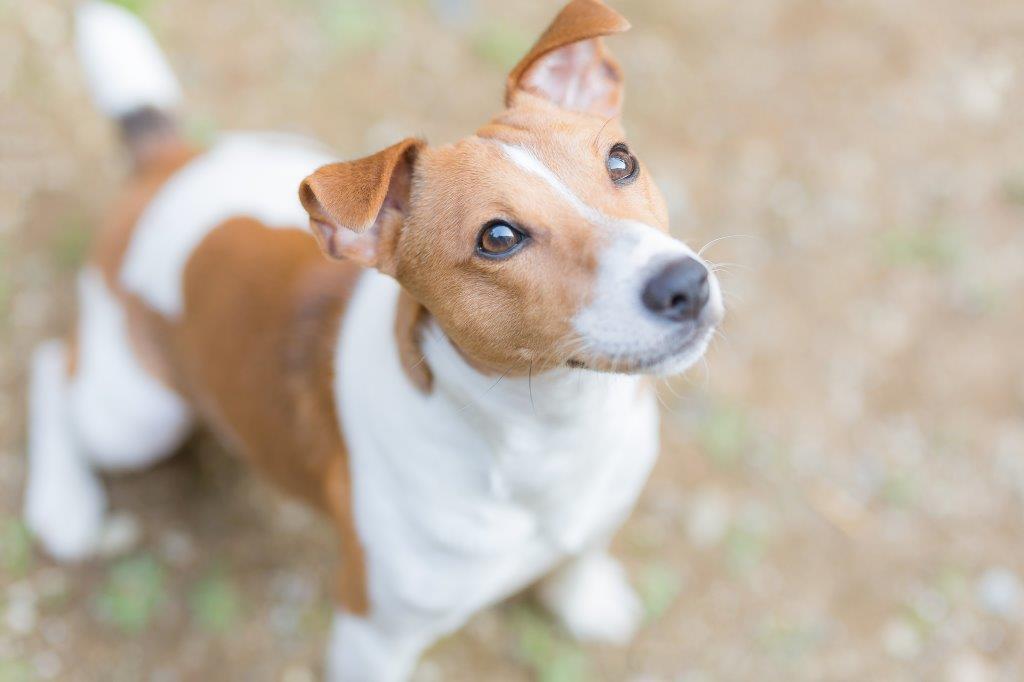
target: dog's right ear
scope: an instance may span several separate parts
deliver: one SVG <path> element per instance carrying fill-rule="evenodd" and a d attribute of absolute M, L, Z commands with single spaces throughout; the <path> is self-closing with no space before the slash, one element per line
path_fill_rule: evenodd
<path fill-rule="evenodd" d="M 412 138 L 408 138 L 373 155 L 353 161 L 330 164 L 319 168 L 302 182 L 299 191 L 300 200 L 310 217 L 311 228 L 324 252 L 335 258 L 347 258 L 367 267 L 373 267 L 387 274 L 395 275 L 394 257 L 399 232 L 408 209 L 412 175 L 416 157 L 425 142 Z"/>

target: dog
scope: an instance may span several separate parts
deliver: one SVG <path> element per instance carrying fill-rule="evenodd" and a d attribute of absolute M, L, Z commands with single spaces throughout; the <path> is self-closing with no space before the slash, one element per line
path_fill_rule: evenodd
<path fill-rule="evenodd" d="M 666 205 L 646 168 L 627 145 L 620 121 L 624 75 L 602 40 L 629 27 L 627 20 L 598 0 L 571 0 L 508 77 L 504 110 L 469 137 L 440 148 L 411 137 L 363 159 L 341 162 L 317 143 L 281 134 L 229 134 L 202 151 L 179 136 L 173 116 L 181 88 L 141 21 L 115 6 L 92 0 L 77 10 L 76 41 L 87 83 L 98 108 L 119 122 L 135 167 L 78 280 L 78 318 L 73 335 L 41 344 L 31 362 L 26 523 L 47 552 L 60 561 L 84 560 L 95 552 L 107 505 L 98 472 L 142 468 L 171 455 L 200 421 L 269 481 L 324 513 L 340 540 L 335 615 L 327 648 L 326 673 L 330 680 L 384 682 L 407 679 L 423 651 L 478 611 L 530 586 L 563 626 L 578 639 L 626 643 L 638 626 L 642 609 L 623 569 L 607 552 L 611 537 L 630 512 L 657 456 L 659 416 L 651 377 L 680 373 L 701 357 L 724 313 L 720 286 L 707 262 L 670 234 Z"/>

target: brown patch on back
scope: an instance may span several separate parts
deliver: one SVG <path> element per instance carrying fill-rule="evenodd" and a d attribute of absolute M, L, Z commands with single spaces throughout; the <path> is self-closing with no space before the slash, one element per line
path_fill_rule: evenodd
<path fill-rule="evenodd" d="M 174 350 L 185 389 L 209 424 L 260 472 L 288 491 L 328 514 L 342 539 L 339 599 L 348 610 L 361 613 L 367 609 L 363 555 L 351 514 L 351 488 L 347 458 L 333 397 L 333 356 L 341 317 L 360 270 L 352 264 L 325 260 L 311 237 L 302 231 L 270 229 L 250 218 L 235 218 L 212 231 L 192 254 L 184 274 L 185 314 L 174 331 Z"/>

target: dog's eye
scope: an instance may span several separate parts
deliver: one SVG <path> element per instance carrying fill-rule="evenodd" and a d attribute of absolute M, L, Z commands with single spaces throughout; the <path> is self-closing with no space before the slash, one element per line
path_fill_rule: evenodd
<path fill-rule="evenodd" d="M 477 249 L 481 254 L 490 257 L 502 257 L 511 254 L 526 238 L 525 233 L 505 221 L 497 220 L 486 224 L 479 235 Z"/>
<path fill-rule="evenodd" d="M 637 177 L 639 170 L 639 164 L 636 158 L 629 150 L 625 144 L 619 143 L 612 147 L 606 161 L 606 166 L 610 177 L 615 184 L 620 185 L 625 185 L 630 183 Z"/>

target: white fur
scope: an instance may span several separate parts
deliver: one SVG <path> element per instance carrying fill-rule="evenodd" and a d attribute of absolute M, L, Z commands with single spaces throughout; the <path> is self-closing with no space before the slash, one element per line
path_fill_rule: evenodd
<path fill-rule="evenodd" d="M 601 548 L 629 511 L 646 478 L 657 452 L 657 415 L 653 395 L 638 385 L 639 378 L 558 371 L 530 378 L 485 376 L 472 369 L 436 326 L 425 335 L 422 346 L 434 376 L 434 390 L 426 396 L 411 385 L 402 371 L 392 329 L 399 286 L 381 274 L 367 273 L 360 282 L 342 327 L 336 358 L 336 388 L 339 414 L 349 447 L 356 524 L 365 549 L 373 610 L 369 617 L 338 616 L 334 640 L 340 648 L 330 659 L 333 680 L 399 680 L 423 647 L 461 625 L 472 613 L 531 583 L 565 557 Z M 346 652 L 343 641 L 368 640 L 384 654 Z M 611 600 L 622 598 L 621 611 L 633 610 L 624 590 L 607 590 Z M 361 636 L 346 638 L 342 632 L 355 630 Z"/>
<path fill-rule="evenodd" d="M 209 151 L 188 164 L 165 184 L 142 215 L 125 259 L 120 279 L 127 290 L 136 294 L 156 310 L 171 318 L 180 316 L 183 305 L 182 279 L 185 266 L 193 251 L 210 231 L 227 219 L 240 216 L 252 217 L 271 227 L 305 229 L 309 219 L 298 199 L 298 188 L 302 180 L 318 167 L 332 161 L 332 155 L 315 143 L 295 136 L 251 133 L 236 133 L 225 136 Z"/>
<path fill-rule="evenodd" d="M 52 342 L 42 345 L 34 357 L 30 394 L 29 465 L 24 514 L 29 527 L 52 556 L 63 561 L 86 559 L 100 548 L 107 499 L 94 469 L 122 469 L 144 467 L 173 452 L 192 428 L 192 415 L 187 403 L 144 370 L 131 349 L 123 308 L 95 269 L 85 269 L 79 279 L 79 324 L 77 332 L 77 370 L 71 381 L 66 378 L 68 361 L 63 344 Z"/>
<path fill-rule="evenodd" d="M 632 589 L 622 566 L 603 551 L 592 551 L 562 567 L 544 580 L 539 593 L 544 605 L 558 617 L 563 626 L 578 640 L 625 644 L 632 638 L 643 616 L 642 604 Z"/>
<path fill-rule="evenodd" d="M 64 344 L 56 340 L 41 345 L 33 355 L 29 393 L 29 418 L 28 469 L 24 505 L 25 523 L 51 556 L 63 561 L 80 560 L 92 554 L 99 542 L 106 505 L 106 497 L 99 481 L 82 455 L 81 446 L 74 432 L 68 409 L 68 388 L 65 376 L 68 361 Z"/>
<path fill-rule="evenodd" d="M 585 351 L 627 366 L 640 366 L 654 374 L 674 374 L 685 370 L 704 354 L 714 327 L 722 315 L 722 299 L 719 282 L 709 268 L 709 298 L 701 320 L 695 323 L 681 324 L 664 320 L 653 314 L 642 304 L 642 291 L 649 278 L 670 260 L 690 256 L 708 268 L 708 264 L 682 242 L 672 238 L 654 227 L 637 221 L 612 218 L 581 200 L 560 177 L 527 148 L 496 142 L 507 158 L 522 170 L 546 183 L 605 239 L 592 303 L 578 313 L 573 322 L 585 344 Z"/>
<path fill-rule="evenodd" d="M 180 89 L 174 75 L 148 30 L 140 19 L 124 9 L 106 2 L 95 0 L 81 4 L 76 13 L 76 51 L 83 68 L 89 90 L 98 108 L 112 117 L 124 116 L 146 105 L 161 109 L 172 109 L 180 100 Z"/>
<path fill-rule="evenodd" d="M 184 400 L 151 376 L 136 358 L 131 345 L 124 311 L 119 301 L 109 289 L 99 271 L 89 268 L 81 273 L 79 280 L 78 370 L 71 385 L 70 412 L 87 457 L 97 466 L 107 469 L 135 469 L 149 465 L 175 449 L 189 432 L 192 424 L 192 411 Z"/>

